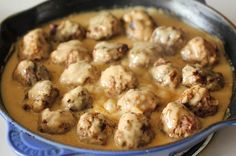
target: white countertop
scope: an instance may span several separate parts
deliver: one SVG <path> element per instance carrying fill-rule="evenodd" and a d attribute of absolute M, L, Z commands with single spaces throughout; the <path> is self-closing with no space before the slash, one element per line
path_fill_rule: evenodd
<path fill-rule="evenodd" d="M 217 132 L 215 136 L 208 146 L 198 155 L 203 156 L 235 156 L 236 154 L 236 127 L 227 127 Z M 26 9 L 35 5 L 45 0 L 0 0 L 0 21 L 7 17 L 8 16 L 19 11 Z M 235 23 L 236 23 L 236 11 L 235 7 L 236 5 L 236 1 L 234 0 L 206 0 L 209 5 L 218 10 Z M 16 156 L 16 155 L 9 146 L 7 142 L 6 135 L 7 137 L 7 130 L 6 123 L 2 117 L 0 115 L 0 139 L 1 137 L 0 146 L 0 154 L 3 156 Z"/>

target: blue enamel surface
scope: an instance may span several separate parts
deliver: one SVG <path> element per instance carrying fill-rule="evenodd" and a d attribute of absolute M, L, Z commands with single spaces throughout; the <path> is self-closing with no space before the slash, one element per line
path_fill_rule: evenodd
<path fill-rule="evenodd" d="M 14 125 L 9 123 L 8 126 L 8 136 L 7 136 L 9 144 L 10 144 L 13 149 L 18 155 L 27 156 L 57 156 L 70 155 L 75 153 L 75 152 L 51 145 L 44 142 L 40 141 L 36 139 L 32 136 L 26 133 L 21 131 L 14 126 Z"/>
<path fill-rule="evenodd" d="M 13 124 L 9 123 L 8 135 L 8 139 L 9 143 L 13 148 L 15 152 L 19 155 L 36 156 L 51 156 L 76 155 L 86 155 L 90 156 L 95 155 L 112 155 L 116 156 L 121 155 L 145 155 L 147 154 L 151 156 L 160 155 L 173 155 L 176 153 L 181 152 L 193 146 L 198 143 L 204 139 L 212 133 L 221 128 L 227 126 L 236 125 L 236 122 L 233 120 L 229 121 L 221 122 L 220 123 L 213 125 L 202 132 L 191 137 L 179 141 L 174 144 L 170 144 L 165 146 L 160 146 L 160 147 L 143 150 L 129 151 L 122 152 L 104 151 L 87 150 L 87 149 L 72 148 L 67 146 L 45 140 L 42 140 L 35 136 L 32 136 L 22 131 L 15 126 Z"/>

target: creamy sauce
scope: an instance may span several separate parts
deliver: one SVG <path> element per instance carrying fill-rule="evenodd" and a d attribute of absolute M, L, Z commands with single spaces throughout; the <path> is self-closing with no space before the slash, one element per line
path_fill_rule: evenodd
<path fill-rule="evenodd" d="M 38 113 L 27 112 L 22 109 L 24 95 L 28 88 L 24 87 L 12 79 L 12 74 L 18 62 L 17 54 L 15 51 L 10 58 L 5 68 L 2 79 L 2 89 L 1 87 L 3 101 L 8 112 L 13 119 L 24 127 L 37 134 L 48 139 L 69 145 L 93 149 L 118 150 L 113 141 L 113 135 L 109 140 L 106 146 L 86 144 L 79 141 L 76 136 L 76 127 L 67 133 L 62 135 L 53 135 L 41 133 L 37 130 Z M 219 111 L 213 116 L 201 119 L 202 128 L 205 128 L 210 125 L 223 119 L 226 110 L 230 102 L 232 91 L 233 82 L 232 69 L 228 61 L 224 56 L 224 48 L 222 43 L 219 39 L 201 31 L 191 27 L 177 19 L 166 15 L 160 10 L 152 9 L 148 9 L 149 12 L 158 25 L 174 26 L 180 28 L 185 32 L 187 40 L 188 40 L 196 36 L 202 36 L 211 42 L 216 44 L 220 50 L 220 59 L 219 64 L 214 67 L 214 71 L 220 72 L 224 75 L 225 85 L 223 89 L 211 93 L 215 98 L 219 100 Z M 150 122 L 155 133 L 155 137 L 150 144 L 144 147 L 151 147 L 161 145 L 175 141 L 175 139 L 171 139 L 160 130 L 158 125 L 160 113 L 167 103 L 176 100 L 179 95 L 185 90 L 185 87 L 181 86 L 174 90 L 159 86 L 153 82 L 150 74 L 146 69 L 140 70 L 134 70 L 139 82 L 139 87 L 145 86 L 150 88 L 161 98 L 161 103 L 157 110 L 152 114 Z M 103 91 L 99 86 L 97 81 L 97 84 L 89 85 L 84 86 L 91 92 L 94 99 L 94 110 L 99 111 L 110 117 L 116 122 L 118 122 L 119 115 L 117 113 L 113 114 L 109 114 L 103 107 L 104 102 L 108 99 L 105 95 Z M 53 78 L 52 81 L 60 90 L 60 98 L 53 104 L 52 111 L 60 107 L 60 101 L 65 92 L 72 88 L 69 87 L 61 86 L 58 82 L 59 77 L 63 70 L 64 66 L 51 63 L 49 59 L 43 62 L 44 64 L 52 74 Z M 85 12 L 87 13 L 74 14 L 66 18 L 73 21 L 77 21 L 84 26 L 88 26 L 88 19 L 89 19 L 97 14 L 97 12 Z M 182 61 L 179 51 L 175 56 L 165 58 L 169 60 L 181 71 L 181 68 L 187 63 Z M 126 38 L 124 34 L 111 39 L 111 41 L 117 42 L 126 43 L 131 47 L 132 45 L 132 41 Z M 86 39 L 82 42 L 92 51 L 96 43 L 94 40 Z M 113 10 L 110 10 L 115 16 L 120 17 L 128 10 L 126 9 L 117 9 Z M 128 66 L 128 59 L 124 58 L 121 62 L 124 66 Z M 105 66 L 98 67 L 99 71 L 105 70 L 104 69 L 109 66 L 105 65 Z M 42 27 L 48 29 L 48 24 Z M 64 18 L 53 22 L 59 22 L 65 18 Z M 79 113 L 77 115 L 79 118 Z"/>

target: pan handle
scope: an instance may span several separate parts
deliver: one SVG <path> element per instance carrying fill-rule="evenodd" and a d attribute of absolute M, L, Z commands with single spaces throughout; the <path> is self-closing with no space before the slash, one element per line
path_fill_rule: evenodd
<path fill-rule="evenodd" d="M 203 4 L 207 4 L 206 1 L 207 0 L 194 0 L 197 1 Z"/>

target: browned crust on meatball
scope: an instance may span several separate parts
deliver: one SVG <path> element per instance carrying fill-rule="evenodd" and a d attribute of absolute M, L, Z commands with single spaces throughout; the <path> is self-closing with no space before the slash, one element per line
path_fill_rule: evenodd
<path fill-rule="evenodd" d="M 199 63 L 202 66 L 207 66 L 216 64 L 218 61 L 218 50 L 216 46 L 209 42 L 205 39 L 201 37 L 196 37 L 192 39 L 191 39 L 181 51 L 181 55 L 183 60 L 189 62 L 195 63 Z"/>
<path fill-rule="evenodd" d="M 151 142 L 151 141 L 154 137 L 154 133 L 148 120 L 144 115 L 140 114 L 130 113 L 130 112 L 122 115 L 119 122 L 118 127 L 115 133 L 114 138 L 115 144 L 119 147 L 123 149 L 135 149 L 143 146 Z"/>
<path fill-rule="evenodd" d="M 93 39 L 97 40 L 108 39 L 112 37 L 121 33 L 123 28 L 122 29 L 121 21 L 114 16 L 114 15 L 109 12 L 101 12 L 101 13 L 91 19 L 87 30 L 87 37 Z"/>
<path fill-rule="evenodd" d="M 77 135 L 80 141 L 85 142 L 90 144 L 105 145 L 107 142 L 108 137 L 112 134 L 114 127 L 114 123 L 106 118 L 103 114 L 94 112 L 87 112 L 89 113 L 84 113 L 80 118 L 77 125 Z"/>
<path fill-rule="evenodd" d="M 72 21 L 67 20 L 63 21 L 58 24 L 51 24 L 50 27 L 50 36 L 53 41 L 59 42 L 63 42 L 75 39 L 81 40 L 85 38 L 86 36 L 86 30 L 83 26 L 78 23 L 73 22 L 73 21 Z M 74 31 L 71 31 L 72 30 Z M 70 31 L 72 32 L 69 32 Z"/>
<path fill-rule="evenodd" d="M 28 94 L 29 92 L 26 93 L 23 101 L 23 109 L 26 111 L 40 112 L 44 109 L 46 108 L 50 108 L 52 105 L 56 100 L 56 99 L 59 95 L 59 90 L 53 86 L 50 86 L 49 93 L 50 94 L 38 95 L 39 96 L 44 96 L 43 98 L 39 99 L 36 98 L 36 99 L 29 98 Z M 41 91 L 39 90 L 38 90 L 39 92 Z M 39 105 L 40 103 L 40 107 Z"/>
<path fill-rule="evenodd" d="M 169 62 L 161 58 L 154 63 L 153 69 L 152 67 L 151 72 L 151 73 L 154 80 L 159 84 L 163 86 L 166 86 L 172 88 L 176 88 L 179 84 L 181 81 L 181 77 L 177 69 Z"/>
<path fill-rule="evenodd" d="M 129 35 L 127 36 L 133 39 L 147 41 L 149 40 L 151 36 L 155 26 L 156 25 L 154 21 L 150 15 L 149 16 L 148 12 L 142 9 L 135 9 L 123 15 L 122 20 L 124 21 L 126 30 L 126 34 Z"/>
<path fill-rule="evenodd" d="M 24 86 L 25 86 L 29 87 L 33 85 L 37 82 L 43 80 L 49 80 L 51 79 L 51 75 L 45 66 L 39 63 L 35 63 L 30 61 L 28 62 L 32 63 L 32 66 L 27 66 L 29 67 L 22 69 L 25 70 L 25 75 L 22 75 L 20 69 L 18 69 L 20 64 L 22 61 L 18 63 L 18 64 L 14 70 L 12 77 L 12 78 L 20 83 Z M 27 60 L 22 60 L 25 61 L 29 61 Z"/>
<path fill-rule="evenodd" d="M 38 124 L 38 129 L 41 133 L 56 134 L 64 134 L 71 130 L 75 125 L 76 123 L 76 118 L 70 111 L 62 110 L 50 111 L 49 109 L 45 109 L 40 115 L 39 113 Z M 48 117 L 43 118 L 43 113 L 48 113 Z"/>
<path fill-rule="evenodd" d="M 194 134 L 195 133 L 201 128 L 200 121 L 198 118 L 183 105 L 180 103 L 176 102 L 172 102 L 168 104 L 167 105 L 163 110 L 161 116 L 161 121 L 160 125 L 162 129 L 169 137 L 178 138 L 182 138 L 187 137 Z"/>
<path fill-rule="evenodd" d="M 105 92 L 108 96 L 113 97 L 119 95 L 123 92 L 129 89 L 135 88 L 136 87 L 138 83 L 137 79 L 134 74 L 134 73 L 128 70 L 122 66 L 120 65 L 112 65 L 102 72 L 101 78 L 100 82 L 102 87 L 103 87 Z"/>
<path fill-rule="evenodd" d="M 26 59 L 33 60 L 38 60 L 47 59 L 49 56 L 49 52 L 51 48 L 47 40 L 47 35 L 43 30 L 39 28 L 40 29 L 35 29 L 30 31 L 19 41 L 18 48 L 19 48 L 18 55 L 19 59 L 22 60 Z"/>
<path fill-rule="evenodd" d="M 223 74 L 218 72 L 214 72 L 213 70 L 206 68 L 201 68 L 196 65 L 194 66 L 190 65 L 186 65 L 182 70 L 182 84 L 185 86 L 190 87 L 197 84 L 207 88 L 208 90 L 212 91 L 216 91 L 222 89 L 224 86 L 224 79 Z"/>
<path fill-rule="evenodd" d="M 198 85 L 195 85 L 190 88 L 184 91 L 181 96 L 177 101 L 183 104 L 187 107 L 195 114 L 200 117 L 204 117 L 211 116 L 217 113 L 218 109 L 219 101 L 215 99 L 215 98 L 211 96 L 209 91 L 205 88 Z"/>

